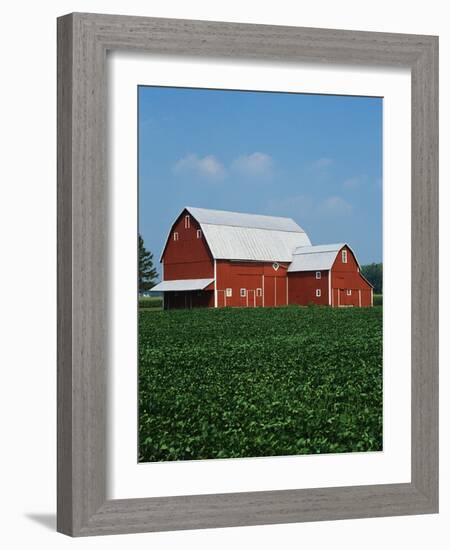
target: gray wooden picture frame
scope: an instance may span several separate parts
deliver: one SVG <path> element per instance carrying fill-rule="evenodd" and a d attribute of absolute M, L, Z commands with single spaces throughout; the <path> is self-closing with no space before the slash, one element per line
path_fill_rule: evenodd
<path fill-rule="evenodd" d="M 76 536 L 203 528 L 433 513 L 438 512 L 438 37 L 382 33 L 75 13 L 58 18 L 58 417 L 57 531 Z M 412 478 L 411 483 L 116 500 L 106 499 L 106 398 L 107 372 L 108 190 L 106 148 L 106 53 L 110 50 L 126 50 L 162 54 L 344 64 L 384 65 L 410 68 L 412 75 L 412 191 L 412 394 Z"/>

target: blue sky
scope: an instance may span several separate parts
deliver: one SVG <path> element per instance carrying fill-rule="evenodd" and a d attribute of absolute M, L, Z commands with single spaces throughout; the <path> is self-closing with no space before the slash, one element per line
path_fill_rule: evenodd
<path fill-rule="evenodd" d="M 169 227 L 182 208 L 187 205 L 208 208 L 291 217 L 307 232 L 313 244 L 348 242 L 362 264 L 382 261 L 382 99 L 378 98 L 152 87 L 139 87 L 139 228 L 147 248 L 152 251 L 159 268 L 159 258 Z"/>

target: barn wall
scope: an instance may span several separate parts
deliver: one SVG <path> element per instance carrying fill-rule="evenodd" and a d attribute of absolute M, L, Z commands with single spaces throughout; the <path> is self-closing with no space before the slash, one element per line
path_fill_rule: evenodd
<path fill-rule="evenodd" d="M 371 306 L 371 286 L 359 273 L 357 262 L 353 254 L 348 247 L 344 247 L 348 250 L 347 255 L 348 260 L 346 264 L 342 263 L 342 255 L 340 251 L 336 258 L 331 270 L 332 304 L 334 307 L 341 306 L 367 307 Z M 350 295 L 347 294 L 347 290 L 351 291 Z"/>
<path fill-rule="evenodd" d="M 288 274 L 289 296 L 289 304 L 306 305 L 312 303 L 320 305 L 329 305 L 328 292 L 328 271 L 321 271 L 321 279 L 316 279 L 316 272 L 293 272 Z M 316 289 L 321 289 L 321 297 L 316 297 Z"/>
<path fill-rule="evenodd" d="M 350 297 L 347 293 L 347 289 L 337 288 L 332 288 L 333 303 L 333 307 L 342 307 L 346 306 L 361 307 L 370 307 L 372 304 L 371 289 L 358 289 L 352 288 Z"/>
<path fill-rule="evenodd" d="M 183 212 L 175 223 L 170 233 L 166 247 L 163 255 L 164 269 L 164 280 L 190 279 L 209 278 L 214 277 L 214 263 L 204 236 L 197 238 L 197 230 L 201 228 L 194 218 L 190 215 L 190 228 L 185 228 L 185 218 L 186 212 Z M 174 241 L 174 232 L 178 232 L 178 240 Z"/>
<path fill-rule="evenodd" d="M 280 264 L 279 270 L 274 270 L 272 263 L 254 262 L 235 262 L 223 260 L 217 260 L 216 272 L 218 307 L 259 307 L 263 306 L 267 307 L 282 306 L 287 304 L 287 264 Z M 226 288 L 232 288 L 232 297 L 226 297 Z M 240 293 L 241 288 L 246 288 L 246 296 L 241 298 Z M 258 296 L 258 289 L 261 289 L 262 296 Z"/>

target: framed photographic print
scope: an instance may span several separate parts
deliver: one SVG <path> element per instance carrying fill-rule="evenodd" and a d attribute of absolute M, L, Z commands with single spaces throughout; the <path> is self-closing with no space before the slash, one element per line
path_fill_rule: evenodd
<path fill-rule="evenodd" d="M 412 514 L 434 513 L 438 510 L 437 219 L 437 37 L 85 14 L 71 14 L 58 19 L 58 531 L 75 536 Z"/>

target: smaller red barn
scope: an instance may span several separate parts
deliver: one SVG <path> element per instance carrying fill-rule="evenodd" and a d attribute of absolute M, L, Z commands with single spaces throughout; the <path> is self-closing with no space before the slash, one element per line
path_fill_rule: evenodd
<path fill-rule="evenodd" d="M 293 254 L 293 259 L 288 269 L 289 303 L 304 305 L 313 303 L 335 307 L 353 306 L 358 307 L 367 307 L 373 305 L 373 287 L 361 273 L 360 266 L 352 249 L 345 243 L 338 244 L 298 247 Z"/>

